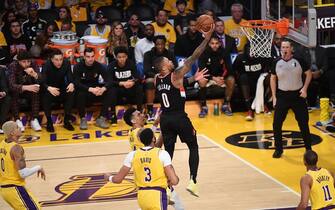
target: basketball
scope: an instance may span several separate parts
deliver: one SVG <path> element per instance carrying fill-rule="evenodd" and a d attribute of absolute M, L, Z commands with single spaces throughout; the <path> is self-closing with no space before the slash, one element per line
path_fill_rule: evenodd
<path fill-rule="evenodd" d="M 197 30 L 201 32 L 201 31 L 205 32 L 208 32 L 211 28 L 211 26 L 214 22 L 213 18 L 211 16 L 207 15 L 202 15 L 198 17 L 197 22 Z"/>

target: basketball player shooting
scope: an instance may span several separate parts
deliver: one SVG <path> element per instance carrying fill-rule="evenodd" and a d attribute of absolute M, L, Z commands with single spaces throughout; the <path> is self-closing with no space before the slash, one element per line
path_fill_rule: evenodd
<path fill-rule="evenodd" d="M 204 39 L 191 56 L 187 58 L 183 66 L 181 66 L 174 70 L 174 66 L 171 60 L 165 57 L 160 57 L 155 60 L 154 63 L 155 68 L 159 70 L 159 74 L 156 75 L 155 80 L 155 84 L 159 97 L 162 112 L 160 124 L 165 149 L 170 155 L 172 159 L 173 157 L 177 135 L 181 140 L 182 142 L 187 144 L 189 151 L 189 157 L 190 179 L 187 189 L 192 195 L 199 196 L 197 181 L 197 174 L 199 162 L 199 153 L 196 132 L 192 124 L 185 111 L 185 103 L 186 95 L 183 86 L 183 79 L 185 74 L 191 70 L 191 66 L 199 57 L 205 49 L 215 28 L 212 17 L 207 16 L 198 18 L 198 25 L 199 31 L 203 34 Z"/>

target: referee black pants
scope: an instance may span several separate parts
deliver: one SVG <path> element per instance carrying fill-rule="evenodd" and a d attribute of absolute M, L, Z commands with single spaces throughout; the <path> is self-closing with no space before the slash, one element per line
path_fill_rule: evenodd
<path fill-rule="evenodd" d="M 284 91 L 278 90 L 276 96 L 277 94 L 277 101 L 275 107 L 274 119 L 273 124 L 274 137 L 275 141 L 275 149 L 278 151 L 283 151 L 282 138 L 282 126 L 285 119 L 290 108 L 292 109 L 295 115 L 295 119 L 297 120 L 306 149 L 311 149 L 311 138 L 310 131 L 308 125 L 309 118 L 307 106 L 306 99 L 300 97 L 299 91 Z"/>

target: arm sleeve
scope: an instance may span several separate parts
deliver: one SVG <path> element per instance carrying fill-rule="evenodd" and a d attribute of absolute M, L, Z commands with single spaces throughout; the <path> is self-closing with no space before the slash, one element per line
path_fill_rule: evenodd
<path fill-rule="evenodd" d="M 163 164 L 164 168 L 165 167 L 172 164 L 171 158 L 168 152 L 164 150 L 160 150 L 159 154 L 159 158 Z"/>
<path fill-rule="evenodd" d="M 133 167 L 132 166 L 133 158 L 134 160 L 135 151 L 130 151 L 132 152 L 128 153 L 124 161 L 123 165 L 129 168 Z"/>
<path fill-rule="evenodd" d="M 22 177 L 20 178 L 24 178 L 23 179 L 28 177 L 36 173 L 37 172 L 41 169 L 41 166 L 37 165 L 38 166 L 35 166 L 31 168 L 24 168 L 18 171 L 20 176 Z"/>

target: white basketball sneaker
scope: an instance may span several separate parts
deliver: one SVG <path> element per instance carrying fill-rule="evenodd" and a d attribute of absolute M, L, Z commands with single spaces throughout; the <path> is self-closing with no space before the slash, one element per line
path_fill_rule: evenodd
<path fill-rule="evenodd" d="M 22 131 L 20 132 L 24 132 L 25 128 L 23 125 L 22 121 L 18 119 L 17 118 L 16 123 L 18 126 L 18 128 Z"/>
<path fill-rule="evenodd" d="M 35 119 L 31 121 L 31 126 L 34 131 L 41 131 L 42 129 L 37 119 L 38 118 L 33 118 Z"/>

